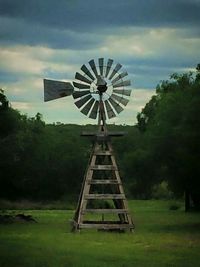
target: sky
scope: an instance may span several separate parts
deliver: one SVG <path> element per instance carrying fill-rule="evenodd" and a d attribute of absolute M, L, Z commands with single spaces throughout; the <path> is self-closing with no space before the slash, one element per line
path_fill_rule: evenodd
<path fill-rule="evenodd" d="M 43 78 L 55 80 L 72 82 L 76 73 L 83 64 L 87 64 L 89 60 L 102 57 L 106 59 L 110 58 L 122 64 L 124 69 L 129 73 L 132 93 L 128 104 L 123 112 L 108 122 L 111 123 L 132 125 L 136 123 L 136 116 L 155 93 L 156 86 L 163 80 L 169 79 L 172 73 L 181 73 L 194 70 L 200 60 L 200 0 L 99 0 L 0 0 L 0 88 L 3 88 L 13 108 L 17 109 L 22 113 L 32 117 L 38 112 L 42 114 L 45 122 L 50 123 L 56 122 L 84 124 L 95 123 L 94 119 L 90 119 L 80 112 L 74 104 L 73 96 L 71 96 L 44 103 L 43 96 Z"/>

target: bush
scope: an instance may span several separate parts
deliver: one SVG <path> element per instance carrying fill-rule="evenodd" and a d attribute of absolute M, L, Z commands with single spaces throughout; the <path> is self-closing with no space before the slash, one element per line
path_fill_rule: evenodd
<path fill-rule="evenodd" d="M 164 181 L 159 184 L 154 186 L 152 192 L 152 198 L 155 199 L 172 199 L 174 196 L 173 192 L 168 189 L 168 183 L 165 181 Z"/>

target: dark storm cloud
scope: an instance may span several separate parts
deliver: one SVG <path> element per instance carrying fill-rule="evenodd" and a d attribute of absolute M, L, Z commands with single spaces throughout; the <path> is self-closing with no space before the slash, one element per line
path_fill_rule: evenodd
<path fill-rule="evenodd" d="M 0 0 L 1 8 L 0 14 L 9 16 L 23 18 L 27 20 L 36 22 L 61 28 L 82 29 L 84 26 L 86 31 L 94 27 L 105 26 L 110 24 L 127 26 L 128 25 L 138 25 L 153 26 L 161 24 L 165 24 L 170 25 L 175 23 L 180 24 L 191 24 L 200 22 L 199 10 L 200 8 L 200 2 L 193 0 L 189 1 L 183 0 L 170 0 L 166 1 L 158 0 L 114 0 L 110 1 L 106 0 L 97 1 L 91 0 L 62 0 L 58 1 L 52 0 L 27 0 Z"/>
<path fill-rule="evenodd" d="M 44 45 L 48 45 L 55 48 L 74 48 L 72 49 L 98 47 L 102 39 L 96 35 L 103 31 L 105 35 L 107 29 L 111 29 L 107 33 L 114 31 L 118 27 L 136 26 L 149 27 L 157 27 L 161 26 L 168 27 L 191 27 L 200 25 L 200 18 L 199 14 L 200 6 L 200 1 L 172 0 L 165 1 L 157 0 L 114 0 L 110 1 L 106 0 L 97 1 L 91 0 L 62 0 L 58 1 L 52 0 L 0 0 L 0 13 L 1 19 L 0 38 L 1 42 L 9 43 L 14 42 L 33 45 L 39 44 Z"/>
<path fill-rule="evenodd" d="M 53 28 L 46 27 L 37 23 L 33 24 L 29 22 L 25 23 L 23 19 L 7 17 L 3 16 L 5 17 L 0 17 L 0 23 L 1 27 L 0 34 L 0 42 L 2 43 L 11 45 L 16 43 L 23 44 L 35 45 L 40 44 L 40 45 L 49 46 L 53 48 L 59 48 L 78 49 L 89 49 L 94 46 L 97 47 L 101 44 L 100 37 L 93 34 L 80 33 L 76 34 L 76 33 L 70 30 L 61 30 Z"/>
<path fill-rule="evenodd" d="M 169 58 L 169 53 L 165 52 L 163 52 L 163 53 L 154 57 L 148 58 L 143 58 L 145 59 L 134 57 L 128 57 L 124 56 L 121 61 L 119 57 L 120 62 L 123 62 L 127 67 L 128 72 L 129 72 L 141 74 L 141 67 L 143 71 L 143 67 L 144 68 L 146 72 L 148 69 L 148 73 L 155 73 L 154 65 L 157 69 L 157 72 L 162 72 L 168 70 L 170 74 L 170 72 L 175 71 L 177 69 L 181 69 L 188 68 L 188 66 L 194 67 L 195 68 L 199 61 L 199 57 L 197 57 L 197 55 L 190 54 L 190 57 L 187 56 L 187 57 L 182 54 L 178 54 L 178 53 L 171 57 L 171 55 Z"/>

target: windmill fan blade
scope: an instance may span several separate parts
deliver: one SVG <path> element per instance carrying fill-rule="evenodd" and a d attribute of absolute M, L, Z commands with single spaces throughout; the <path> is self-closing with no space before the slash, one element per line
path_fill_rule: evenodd
<path fill-rule="evenodd" d="M 67 82 L 62 82 L 53 80 L 45 79 L 44 80 L 44 100 L 45 102 L 59 98 L 71 95 L 73 92 L 74 88 L 71 83 Z"/>
<path fill-rule="evenodd" d="M 90 90 L 86 90 L 84 91 L 74 91 L 73 94 L 73 98 L 75 99 L 81 97 L 85 95 L 90 94 Z"/>
<path fill-rule="evenodd" d="M 88 84 L 91 84 L 92 82 L 81 74 L 77 72 L 76 71 L 75 78 L 76 79 L 82 81 Z"/>
<path fill-rule="evenodd" d="M 82 64 L 81 70 L 89 77 L 93 80 L 95 80 L 95 78 L 94 77 L 86 66 L 85 63 L 83 66 Z"/>
<path fill-rule="evenodd" d="M 111 96 L 108 100 L 116 111 L 117 113 L 121 113 L 119 112 L 123 111 L 123 109 Z"/>
<path fill-rule="evenodd" d="M 89 118 L 96 119 L 98 111 L 99 105 L 99 101 L 96 101 L 93 107 L 89 116 Z"/>
<path fill-rule="evenodd" d="M 75 105 L 79 108 L 80 108 L 91 98 L 92 98 L 91 94 L 88 95 L 82 98 L 76 102 L 75 101 Z"/>
<path fill-rule="evenodd" d="M 113 78 L 112 84 L 114 84 L 119 80 L 128 75 L 128 73 L 126 72 L 124 72 L 120 74 L 114 79 Z"/>
<path fill-rule="evenodd" d="M 122 90 L 120 89 L 117 89 L 113 90 L 114 93 L 122 95 L 130 96 L 131 94 L 131 90 L 126 89 Z"/>
<path fill-rule="evenodd" d="M 113 70 L 109 78 L 110 81 L 116 73 L 121 69 L 122 65 L 118 63 L 117 64 Z"/>
<path fill-rule="evenodd" d="M 98 77 L 98 74 L 94 60 L 95 59 L 93 59 L 89 61 L 89 65 L 90 65 L 96 77 Z"/>
<path fill-rule="evenodd" d="M 111 106 L 108 101 L 109 100 L 105 100 L 105 104 L 107 112 L 108 117 L 109 119 L 115 117 L 116 117 L 116 116 Z"/>
<path fill-rule="evenodd" d="M 90 89 L 90 85 L 83 84 L 81 83 L 73 82 L 73 84 L 76 88 L 83 89 Z"/>
<path fill-rule="evenodd" d="M 93 99 L 95 98 L 91 98 L 89 101 L 84 107 L 81 111 L 83 114 L 87 115 L 89 112 L 95 100 Z"/>
<path fill-rule="evenodd" d="M 130 86 L 131 85 L 131 81 L 129 80 L 125 80 L 127 81 L 123 81 L 116 84 L 113 84 L 113 88 L 115 88 L 125 86 Z"/>
<path fill-rule="evenodd" d="M 103 68 L 104 62 L 104 58 L 99 58 L 99 63 L 100 75 L 103 75 Z"/>
<path fill-rule="evenodd" d="M 125 106 L 126 106 L 129 101 L 129 100 L 126 99 L 121 96 L 120 96 L 113 94 L 110 96 L 117 101 Z"/>
<path fill-rule="evenodd" d="M 112 59 L 108 59 L 106 70 L 105 78 L 106 77 L 107 77 L 110 71 L 111 67 L 113 63 L 113 60 Z"/>

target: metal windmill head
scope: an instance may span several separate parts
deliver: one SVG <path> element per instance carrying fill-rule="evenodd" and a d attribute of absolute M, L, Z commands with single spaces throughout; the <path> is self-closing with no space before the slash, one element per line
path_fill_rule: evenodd
<path fill-rule="evenodd" d="M 122 65 L 118 63 L 115 65 L 113 60 L 109 59 L 105 62 L 104 58 L 99 58 L 96 65 L 94 59 L 90 60 L 87 65 L 81 65 L 81 72 L 76 72 L 75 79 L 72 84 L 68 82 L 63 82 L 44 79 L 44 100 L 49 101 L 58 98 L 70 95 L 72 94 L 76 105 L 84 115 L 89 116 L 89 118 L 96 119 L 99 110 L 100 100 L 104 106 L 105 114 L 106 118 L 111 118 L 115 117 L 122 111 L 129 101 L 129 98 L 131 94 L 131 89 L 124 89 L 131 84 L 130 80 L 123 79 L 128 76 L 127 72 L 122 70 Z"/>

